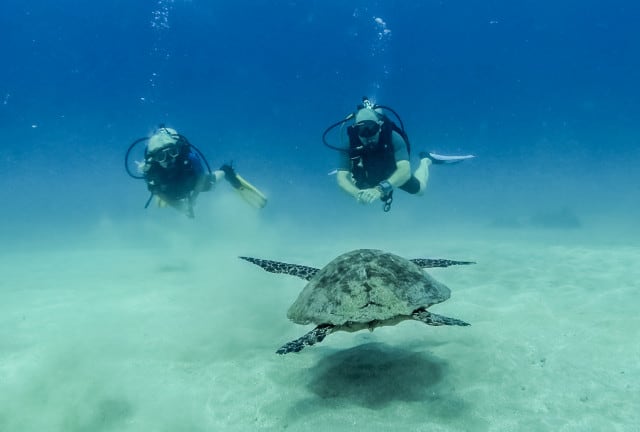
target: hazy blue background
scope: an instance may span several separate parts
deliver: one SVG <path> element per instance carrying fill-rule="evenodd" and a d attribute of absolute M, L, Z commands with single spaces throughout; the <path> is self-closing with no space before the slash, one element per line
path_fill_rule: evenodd
<path fill-rule="evenodd" d="M 580 217 L 586 227 L 632 226 L 640 214 L 640 175 L 638 171 L 640 102 L 640 39 L 637 28 L 640 6 L 634 1 L 348 1 L 110 1 L 104 2 L 3 0 L 0 10 L 0 128 L 3 146 L 0 156 L 0 234 L 6 246 L 12 239 L 87 227 L 107 218 L 114 222 L 183 217 L 176 212 L 142 209 L 148 194 L 143 183 L 130 179 L 123 170 L 123 154 L 132 140 L 148 134 L 160 121 L 177 128 L 206 154 L 213 167 L 233 159 L 239 172 L 266 191 L 270 198 L 264 219 L 295 218 L 306 224 L 315 221 L 354 221 L 365 214 L 381 219 L 408 212 L 430 223 L 469 222 L 488 224 L 499 216 L 522 218 L 566 208 Z M 337 156 L 321 144 L 323 129 L 351 112 L 364 94 L 396 109 L 402 116 L 416 150 L 477 154 L 477 160 L 457 167 L 434 167 L 428 195 L 420 199 L 398 194 L 391 215 L 383 215 L 378 204 L 363 210 L 339 191 L 328 174 Z M 216 200 L 215 193 L 200 200 Z"/>

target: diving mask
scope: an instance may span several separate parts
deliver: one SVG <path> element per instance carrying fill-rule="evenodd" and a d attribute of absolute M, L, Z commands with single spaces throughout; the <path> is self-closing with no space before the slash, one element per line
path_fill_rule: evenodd
<path fill-rule="evenodd" d="M 365 120 L 355 124 L 354 127 L 359 137 L 364 138 L 371 138 L 379 132 L 381 128 L 380 124 L 376 121 L 372 120 Z"/>
<path fill-rule="evenodd" d="M 175 162 L 175 160 L 180 154 L 180 148 L 177 144 L 173 144 L 161 148 L 149 153 L 148 158 L 149 162 L 154 162 L 165 165 L 171 163 Z"/>

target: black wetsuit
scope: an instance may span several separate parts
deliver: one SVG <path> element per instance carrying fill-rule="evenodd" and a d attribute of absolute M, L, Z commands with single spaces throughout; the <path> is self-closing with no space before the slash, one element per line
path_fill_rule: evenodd
<path fill-rule="evenodd" d="M 148 157 L 144 170 L 144 177 L 149 191 L 173 207 L 185 212 L 190 219 L 194 217 L 193 207 L 199 193 L 210 189 L 215 178 L 206 171 L 199 156 L 192 151 L 189 146 L 184 146 L 177 157 L 169 159 L 167 164 L 155 161 L 152 157 Z"/>
<path fill-rule="evenodd" d="M 381 129 L 378 143 L 364 147 L 354 128 L 349 130 L 349 141 L 350 147 L 349 152 L 340 152 L 339 170 L 349 171 L 353 176 L 356 186 L 361 189 L 376 187 L 380 182 L 388 179 L 397 168 L 397 162 L 403 160 L 409 161 L 409 155 L 406 142 L 398 132 L 394 131 L 389 124 L 385 123 Z M 411 194 L 419 193 L 420 184 L 417 178 L 411 176 L 408 181 L 403 184 L 399 188 Z"/>

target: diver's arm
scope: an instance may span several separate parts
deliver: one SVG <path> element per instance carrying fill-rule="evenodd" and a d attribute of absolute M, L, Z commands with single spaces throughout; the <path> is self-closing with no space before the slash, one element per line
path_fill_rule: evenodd
<path fill-rule="evenodd" d="M 352 196 L 357 199 L 360 192 L 360 190 L 353 182 L 351 177 L 352 177 L 350 172 L 345 170 L 338 170 L 336 176 L 337 182 L 340 188 Z"/>
<path fill-rule="evenodd" d="M 400 160 L 396 162 L 396 169 L 387 180 L 394 188 L 396 188 L 406 183 L 410 179 L 411 175 L 411 171 L 410 162 L 407 160 Z"/>

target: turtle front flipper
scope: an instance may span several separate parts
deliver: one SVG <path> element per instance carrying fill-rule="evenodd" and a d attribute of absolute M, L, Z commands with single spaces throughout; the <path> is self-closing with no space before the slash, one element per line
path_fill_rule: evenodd
<path fill-rule="evenodd" d="M 287 343 L 277 350 L 276 353 L 281 355 L 293 352 L 300 352 L 304 347 L 313 345 L 322 341 L 329 334 L 334 330 L 334 326 L 329 324 L 321 324 L 300 338 Z"/>
<path fill-rule="evenodd" d="M 239 258 L 252 263 L 264 269 L 265 271 L 273 273 L 279 273 L 292 275 L 309 281 L 318 271 L 317 268 L 301 265 L 262 259 L 250 257 L 240 256 Z"/>
<path fill-rule="evenodd" d="M 422 268 L 448 267 L 454 265 L 469 265 L 476 263 L 472 261 L 460 261 L 444 259 L 415 258 L 408 260 Z"/>
<path fill-rule="evenodd" d="M 470 326 L 470 324 L 458 319 L 448 317 L 432 313 L 426 310 L 423 309 L 415 311 L 412 315 L 413 319 L 420 321 L 426 324 L 435 326 L 448 325 L 466 326 Z"/>

